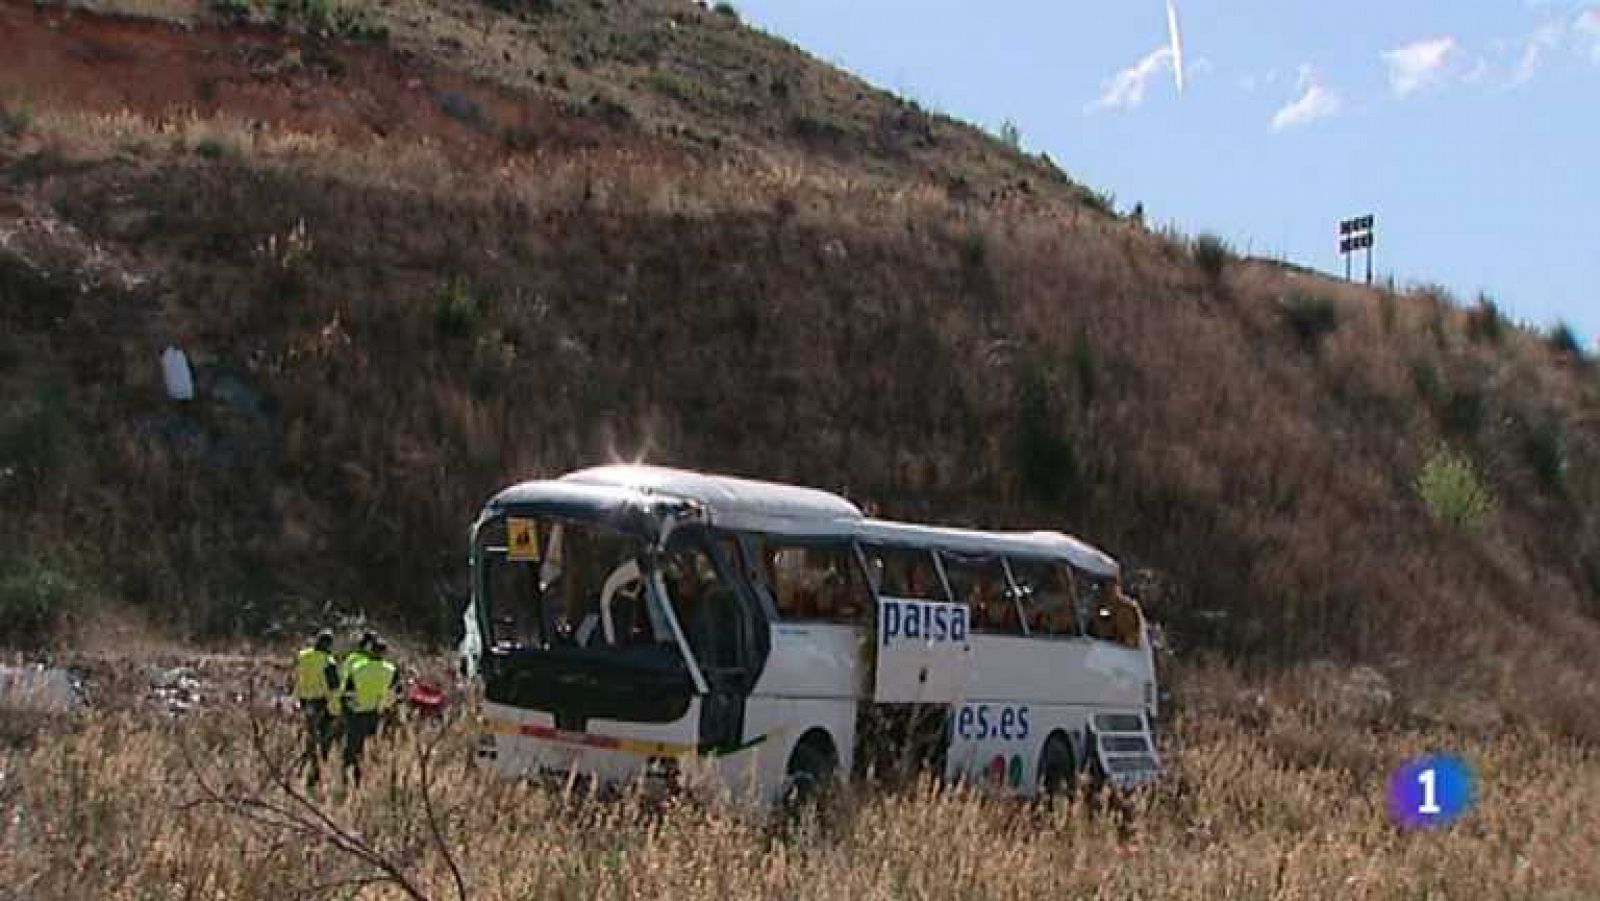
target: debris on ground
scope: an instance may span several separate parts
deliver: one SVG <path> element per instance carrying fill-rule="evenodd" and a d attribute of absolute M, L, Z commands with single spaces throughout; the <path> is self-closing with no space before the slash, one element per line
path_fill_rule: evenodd
<path fill-rule="evenodd" d="M 404 697 L 409 706 L 420 714 L 427 716 L 439 716 L 447 705 L 444 689 L 436 684 L 419 678 L 412 680 L 406 690 Z"/>
<path fill-rule="evenodd" d="M 68 669 L 38 665 L 14 666 L 0 665 L 0 704 L 10 709 L 46 713 L 70 713 L 81 709 L 85 704 L 79 680 Z"/>
<path fill-rule="evenodd" d="M 175 716 L 186 714 L 201 704 L 201 682 L 197 671 L 193 667 L 180 666 L 169 668 L 148 668 L 146 672 L 150 685 L 149 699 L 163 706 L 168 713 Z"/>

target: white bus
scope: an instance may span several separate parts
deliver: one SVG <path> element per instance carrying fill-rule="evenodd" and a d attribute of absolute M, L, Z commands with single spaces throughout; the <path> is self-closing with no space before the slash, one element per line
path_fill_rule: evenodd
<path fill-rule="evenodd" d="M 675 777 L 691 757 L 734 791 L 761 805 L 832 786 L 890 762 L 909 748 L 949 780 L 976 780 L 996 792 L 1028 796 L 1062 787 L 1086 770 L 1123 787 L 1153 779 L 1161 770 L 1149 729 L 1157 701 L 1153 657 L 1142 614 L 1118 589 L 1119 567 L 1109 556 L 1060 532 L 992 533 L 871 520 L 843 497 L 812 489 L 654 467 L 607 466 L 508 487 L 489 501 L 471 531 L 473 598 L 466 615 L 466 666 L 482 678 L 488 731 L 478 752 L 507 774 L 574 774 L 613 783 Z"/>

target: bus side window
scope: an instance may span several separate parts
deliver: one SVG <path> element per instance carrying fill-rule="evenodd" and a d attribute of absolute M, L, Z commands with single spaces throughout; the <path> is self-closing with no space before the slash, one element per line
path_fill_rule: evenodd
<path fill-rule="evenodd" d="M 723 579 L 711 557 L 692 541 L 675 542 L 662 564 L 663 578 L 685 636 L 701 666 L 715 668 L 728 668 L 739 664 L 739 613 L 734 588 Z"/>
<path fill-rule="evenodd" d="M 947 552 L 940 552 L 954 597 L 958 603 L 968 604 L 971 609 L 972 625 L 975 631 L 1017 635 L 1023 634 L 1022 621 L 1009 587 L 1004 568 L 999 557 L 967 557 Z"/>
<path fill-rule="evenodd" d="M 1024 593 L 1023 608 L 1028 619 L 1030 635 L 1076 636 L 1081 634 L 1072 572 L 1069 567 L 1058 563 L 1012 558 L 1009 562 L 1012 574 Z"/>
<path fill-rule="evenodd" d="M 783 620 L 862 623 L 868 595 L 851 548 L 845 544 L 809 545 L 780 545 L 773 543 L 764 547 L 763 556 L 778 613 Z"/>
<path fill-rule="evenodd" d="M 920 600 L 948 601 L 930 551 L 867 545 L 863 545 L 862 550 L 868 566 L 878 583 L 876 587 L 878 596 Z"/>

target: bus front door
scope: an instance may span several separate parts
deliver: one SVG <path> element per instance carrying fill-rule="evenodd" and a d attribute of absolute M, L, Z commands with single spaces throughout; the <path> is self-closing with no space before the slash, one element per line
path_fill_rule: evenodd
<path fill-rule="evenodd" d="M 972 651 L 969 639 L 970 614 L 967 605 L 947 602 L 881 597 L 876 606 L 876 635 L 873 654 L 873 700 L 880 704 L 948 704 L 960 701 L 965 695 Z"/>

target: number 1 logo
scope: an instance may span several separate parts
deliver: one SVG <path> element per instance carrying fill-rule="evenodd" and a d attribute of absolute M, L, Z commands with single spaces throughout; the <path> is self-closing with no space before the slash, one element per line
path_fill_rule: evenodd
<path fill-rule="evenodd" d="M 1437 768 L 1428 768 L 1419 773 L 1417 778 L 1422 790 L 1422 800 L 1418 808 L 1418 813 L 1422 815 L 1436 815 L 1442 812 L 1436 799 Z"/>
<path fill-rule="evenodd" d="M 1429 755 L 1405 762 L 1392 775 L 1389 782 L 1388 802 L 1391 814 L 1399 825 L 1410 828 L 1433 828 L 1453 821 L 1470 809 L 1475 798 L 1474 778 L 1470 768 L 1461 758 L 1453 755 Z"/>

